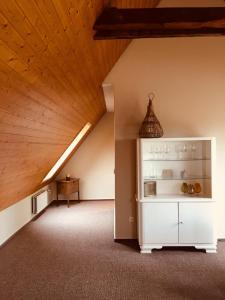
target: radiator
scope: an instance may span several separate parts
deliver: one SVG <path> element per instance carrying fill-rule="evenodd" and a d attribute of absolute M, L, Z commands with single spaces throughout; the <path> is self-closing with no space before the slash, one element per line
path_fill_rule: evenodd
<path fill-rule="evenodd" d="M 32 210 L 32 214 L 36 214 L 40 213 L 43 209 L 47 207 L 49 202 L 48 195 L 48 190 L 43 190 L 32 196 L 31 201 Z"/>

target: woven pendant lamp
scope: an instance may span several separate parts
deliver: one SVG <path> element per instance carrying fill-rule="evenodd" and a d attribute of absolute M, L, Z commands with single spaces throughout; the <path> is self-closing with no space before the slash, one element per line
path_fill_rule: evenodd
<path fill-rule="evenodd" d="M 157 118 L 153 110 L 152 103 L 153 100 L 155 96 L 152 92 L 148 97 L 149 97 L 149 102 L 146 115 L 142 124 L 139 131 L 139 137 L 142 138 L 159 138 L 163 136 L 163 130 L 160 123 Z"/>

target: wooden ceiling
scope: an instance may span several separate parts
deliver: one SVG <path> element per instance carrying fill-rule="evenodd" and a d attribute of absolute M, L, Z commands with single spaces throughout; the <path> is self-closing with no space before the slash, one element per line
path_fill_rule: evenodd
<path fill-rule="evenodd" d="M 0 0 L 0 95 L 0 211 L 40 188 L 42 180 L 76 135 L 87 122 L 91 122 L 94 126 L 105 112 L 105 104 L 101 85 L 105 77 L 130 42 L 125 40 L 105 41 L 94 41 L 92 29 L 94 22 L 103 9 L 111 1 L 97 0 Z M 157 1 L 129 1 L 121 0 L 110 4 L 120 7 L 134 7 L 147 7 L 155 5 Z"/>

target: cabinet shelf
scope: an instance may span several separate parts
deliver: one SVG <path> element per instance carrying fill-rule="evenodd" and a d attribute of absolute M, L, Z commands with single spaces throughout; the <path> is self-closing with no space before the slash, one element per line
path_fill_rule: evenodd
<path fill-rule="evenodd" d="M 162 180 L 166 181 L 175 180 L 180 180 L 184 181 L 193 180 L 211 180 L 211 177 L 205 176 L 192 176 L 190 177 L 173 177 L 169 178 L 157 177 L 144 177 L 144 182 L 148 181 L 149 180 L 156 180 L 154 181 Z"/>
<path fill-rule="evenodd" d="M 194 161 L 211 161 L 211 159 L 209 158 L 192 158 L 188 159 L 143 159 L 144 162 L 165 162 L 169 161 L 173 162 L 178 161 L 185 162 L 185 161 L 189 162 Z"/>
<path fill-rule="evenodd" d="M 141 202 L 151 202 L 155 200 L 160 201 L 161 199 L 164 203 L 164 201 L 173 202 L 186 201 L 187 199 L 188 203 L 190 201 L 198 201 L 200 200 L 213 201 L 210 195 L 203 194 L 199 193 L 201 194 L 195 194 L 191 195 L 187 194 L 160 194 L 144 197 L 144 198 L 137 201 Z"/>

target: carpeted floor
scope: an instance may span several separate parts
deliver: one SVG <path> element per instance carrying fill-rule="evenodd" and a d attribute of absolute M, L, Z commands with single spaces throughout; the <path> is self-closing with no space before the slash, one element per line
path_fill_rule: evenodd
<path fill-rule="evenodd" d="M 89 201 L 71 205 L 69 209 L 64 204 L 58 207 L 52 206 L 35 221 L 31 223 L 22 230 L 10 241 L 0 249 L 0 300 L 7 300 L 48 300 L 87 299 L 102 300 L 112 299 L 116 300 L 145 299 L 191 299 L 206 300 L 225 299 L 225 242 L 219 242 L 218 254 L 208 254 L 191 250 L 169 250 L 155 251 L 150 255 L 139 255 L 137 244 L 133 241 L 125 243 L 113 243 L 113 201 Z"/>

